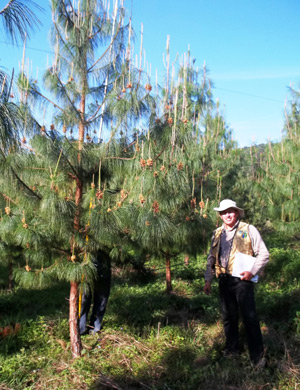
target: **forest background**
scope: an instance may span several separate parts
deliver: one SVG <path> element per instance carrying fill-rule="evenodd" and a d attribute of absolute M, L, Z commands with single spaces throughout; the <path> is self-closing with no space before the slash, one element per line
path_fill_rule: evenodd
<path fill-rule="evenodd" d="M 285 110 L 284 134 L 282 140 L 241 149 L 232 138 L 232 132 L 213 97 L 212 84 L 205 67 L 198 69 L 189 50 L 177 61 L 171 60 L 168 40 L 164 60 L 166 72 L 163 85 L 152 79 L 143 64 L 144 51 L 142 38 L 137 53 L 133 51 L 133 31 L 122 2 L 115 1 L 111 10 L 106 3 L 92 0 L 79 2 L 52 0 L 52 37 L 54 56 L 43 78 L 43 87 L 32 75 L 23 58 L 20 74 L 1 72 L 1 221 L 0 225 L 2 281 L 1 306 L 1 331 L 3 388 L 183 388 L 259 388 L 296 388 L 299 384 L 299 200 L 299 106 L 297 90 L 291 90 L 291 103 Z M 246 356 L 238 362 L 225 361 L 221 356 L 222 334 L 215 295 L 210 301 L 201 294 L 205 258 L 212 230 L 220 223 L 213 207 L 229 196 L 245 208 L 246 220 L 259 227 L 271 253 L 271 261 L 257 289 L 270 362 L 269 368 L 262 374 L 251 371 Z M 114 285 L 107 317 L 108 326 L 99 339 L 88 338 L 82 342 L 78 332 L 78 313 L 82 288 L 96 277 L 93 260 L 100 249 L 110 255 L 114 265 Z M 14 0 L 0 14 L 7 22 L 3 28 L 12 39 L 25 38 L 24 32 L 39 22 L 34 15 L 38 8 L 34 3 Z M 69 320 L 64 302 L 67 284 L 69 288 Z M 240 364 L 240 373 L 235 373 L 235 364 Z"/>

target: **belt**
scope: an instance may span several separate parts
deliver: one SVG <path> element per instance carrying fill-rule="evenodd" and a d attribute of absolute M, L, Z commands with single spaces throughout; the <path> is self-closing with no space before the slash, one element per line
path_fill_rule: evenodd
<path fill-rule="evenodd" d="M 221 273 L 220 275 L 219 273 L 219 277 L 218 275 L 219 279 L 224 279 L 230 277 L 228 276 L 232 276 L 230 274 L 226 273 Z"/>

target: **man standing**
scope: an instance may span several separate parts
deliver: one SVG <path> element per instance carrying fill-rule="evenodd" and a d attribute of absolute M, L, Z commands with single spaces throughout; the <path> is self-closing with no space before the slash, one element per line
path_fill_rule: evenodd
<path fill-rule="evenodd" d="M 211 247 L 207 260 L 207 266 L 205 274 L 205 282 L 204 291 L 208 296 L 211 292 L 211 282 L 215 273 L 219 281 L 219 290 L 226 343 L 224 353 L 228 355 L 239 353 L 239 310 L 241 313 L 246 333 L 251 362 L 256 366 L 265 366 L 264 350 L 261 331 L 256 312 L 254 294 L 254 284 L 251 280 L 254 276 L 260 272 L 269 260 L 269 253 L 257 229 L 253 226 L 240 221 L 244 214 L 244 210 L 236 206 L 236 202 L 229 199 L 221 201 L 219 207 L 214 209 L 219 215 L 223 222 L 223 225 L 215 230 L 213 235 Z M 237 252 L 251 256 L 255 256 L 254 264 L 250 271 L 243 270 L 238 277 L 232 276 L 232 272 Z"/>

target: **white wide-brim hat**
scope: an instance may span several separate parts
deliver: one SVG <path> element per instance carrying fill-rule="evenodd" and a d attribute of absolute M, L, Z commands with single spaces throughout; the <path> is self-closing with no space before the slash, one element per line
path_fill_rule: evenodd
<path fill-rule="evenodd" d="M 238 210 L 240 218 L 244 216 L 244 210 L 238 207 L 237 206 L 235 201 L 228 199 L 226 199 L 221 201 L 219 206 L 218 208 L 214 208 L 215 211 L 220 212 L 224 211 L 230 208 L 232 208 Z"/>

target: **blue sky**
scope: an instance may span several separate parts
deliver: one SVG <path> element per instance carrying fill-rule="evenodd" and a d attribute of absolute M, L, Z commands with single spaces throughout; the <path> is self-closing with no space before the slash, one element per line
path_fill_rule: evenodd
<path fill-rule="evenodd" d="M 163 55 L 165 51 L 167 36 L 170 36 L 171 59 L 175 59 L 177 53 L 181 56 L 190 47 L 191 54 L 200 68 L 205 62 L 214 86 L 213 93 L 215 99 L 219 97 L 221 109 L 229 126 L 233 129 L 234 137 L 240 146 L 263 143 L 269 140 L 276 141 L 281 139 L 284 117 L 284 103 L 289 100 L 288 85 L 300 89 L 300 51 L 298 47 L 300 40 L 300 26 L 299 22 L 300 0 L 205 0 L 125 0 L 125 6 L 132 15 L 134 28 L 136 33 L 136 47 L 138 51 L 140 37 L 141 23 L 143 23 L 143 39 L 147 62 L 151 66 L 153 78 L 156 68 L 160 78 L 164 75 Z M 47 37 L 51 19 L 47 0 L 38 2 L 47 10 L 41 18 L 43 26 L 27 44 L 27 55 L 33 75 L 38 71 L 40 75 L 46 67 L 45 55 L 50 49 Z M 4 37 L 0 36 L 0 66 L 10 69 L 14 66 L 17 70 L 22 57 L 22 49 L 4 44 Z M 6 0 L 0 0 L 0 8 L 5 4 Z"/>

